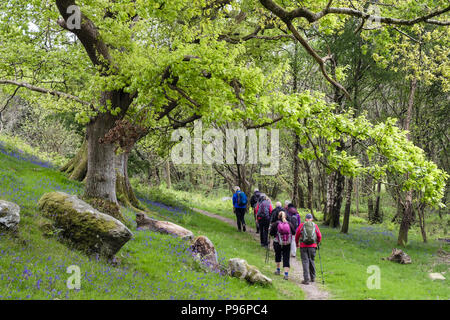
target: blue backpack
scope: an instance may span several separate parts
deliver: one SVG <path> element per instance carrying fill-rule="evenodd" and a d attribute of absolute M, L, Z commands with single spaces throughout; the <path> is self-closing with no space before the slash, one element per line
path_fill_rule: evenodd
<path fill-rule="evenodd" d="M 237 205 L 241 207 L 243 207 L 247 205 L 247 197 L 245 193 L 241 191 L 237 193 Z"/>

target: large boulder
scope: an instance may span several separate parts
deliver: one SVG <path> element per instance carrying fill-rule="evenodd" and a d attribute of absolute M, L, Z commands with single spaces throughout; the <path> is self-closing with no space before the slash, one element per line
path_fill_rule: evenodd
<path fill-rule="evenodd" d="M 190 248 L 192 251 L 195 259 L 199 261 L 209 269 L 213 271 L 220 271 L 220 267 L 219 265 L 217 253 L 213 244 L 206 236 L 199 236 L 194 239 Z"/>
<path fill-rule="evenodd" d="M 99 254 L 108 258 L 112 258 L 120 249 L 125 243 L 131 239 L 132 233 L 123 223 L 116 219 L 95 209 L 85 202 L 79 199 L 75 196 L 60 192 L 53 192 L 44 195 L 39 201 L 38 205 L 43 215 L 53 221 L 55 227 L 62 230 L 61 233 L 62 237 L 69 240 L 75 247 L 84 251 L 90 254 Z"/>
<path fill-rule="evenodd" d="M 171 222 L 165 221 L 161 221 L 154 219 L 150 218 L 143 213 L 136 213 L 136 218 L 137 228 L 141 230 L 148 230 L 166 234 L 170 234 L 181 238 L 185 240 L 191 240 L 195 237 L 192 232 L 178 225 Z"/>
<path fill-rule="evenodd" d="M 238 277 L 236 278 L 244 279 L 249 282 L 253 284 L 269 285 L 272 284 L 272 280 L 264 275 L 254 266 L 250 265 L 243 259 L 238 258 L 234 258 L 229 260 L 228 269 L 228 274 L 233 277 Z"/>
<path fill-rule="evenodd" d="M 0 200 L 0 229 L 4 229 L 13 231 L 17 230 L 18 225 L 20 221 L 20 207 L 16 204 L 11 202 Z"/>

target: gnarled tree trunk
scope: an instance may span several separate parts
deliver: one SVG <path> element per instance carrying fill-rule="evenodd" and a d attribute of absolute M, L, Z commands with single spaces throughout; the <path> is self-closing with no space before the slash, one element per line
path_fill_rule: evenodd
<path fill-rule="evenodd" d="M 85 179 L 87 172 L 87 168 L 88 156 L 87 158 L 88 150 L 88 145 L 87 140 L 84 140 L 80 148 L 74 158 L 73 158 L 59 170 L 65 173 L 69 179 L 78 181 L 82 181 Z"/>
<path fill-rule="evenodd" d="M 124 152 L 115 156 L 115 160 L 116 182 L 116 192 L 118 200 L 124 205 L 130 207 L 141 208 L 139 201 L 136 197 L 129 181 L 128 172 L 128 164 L 129 152 Z"/>
<path fill-rule="evenodd" d="M 116 189 L 115 153 L 115 146 L 108 143 L 100 143 L 100 139 L 103 139 L 112 127 L 116 119 L 111 115 L 106 113 L 104 114 L 99 114 L 95 120 L 89 124 L 87 128 L 88 146 L 88 165 L 85 190 L 85 196 L 88 198 L 99 198 L 117 204 Z"/>
<path fill-rule="evenodd" d="M 117 178 L 115 169 L 116 147 L 113 143 L 103 142 L 108 132 L 115 126 L 116 121 L 122 118 L 131 103 L 131 99 L 129 95 L 121 90 L 102 93 L 101 105 L 106 106 L 109 101 L 112 109 L 120 108 L 121 112 L 119 115 L 115 116 L 108 112 L 98 114 L 95 119 L 90 122 L 87 127 L 88 153 L 88 165 L 85 190 L 85 197 L 90 198 L 99 198 L 113 203 L 118 204 L 116 192 L 116 182 Z"/>

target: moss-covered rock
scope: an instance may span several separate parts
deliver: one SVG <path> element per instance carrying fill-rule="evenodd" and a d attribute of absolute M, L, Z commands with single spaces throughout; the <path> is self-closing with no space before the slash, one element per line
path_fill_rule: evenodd
<path fill-rule="evenodd" d="M 74 196 L 60 192 L 52 192 L 42 196 L 38 203 L 39 208 L 44 216 L 52 220 L 56 228 L 61 229 L 61 234 L 63 238 L 70 240 L 76 248 L 84 251 L 89 254 L 98 254 L 110 258 L 132 237 L 132 233 L 123 223 L 107 214 L 102 213 L 83 201 Z"/>
<path fill-rule="evenodd" d="M 272 280 L 264 275 L 254 266 L 248 264 L 246 260 L 238 258 L 233 258 L 229 260 L 227 273 L 231 276 L 243 279 L 253 284 L 268 285 L 272 285 Z"/>
<path fill-rule="evenodd" d="M 109 215 L 116 219 L 125 224 L 125 220 L 120 210 L 120 208 L 118 204 L 111 202 L 107 200 L 96 198 L 83 198 L 82 200 L 86 202 L 90 205 L 97 210 L 101 212 Z"/>

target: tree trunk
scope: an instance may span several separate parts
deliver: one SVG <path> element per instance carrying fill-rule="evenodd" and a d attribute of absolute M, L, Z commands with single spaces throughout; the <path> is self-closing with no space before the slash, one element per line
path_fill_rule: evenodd
<path fill-rule="evenodd" d="M 421 204 L 418 209 L 419 223 L 423 240 L 424 244 L 425 243 L 427 242 L 427 238 L 425 224 L 425 205 Z"/>
<path fill-rule="evenodd" d="M 298 188 L 298 199 L 299 197 L 298 203 L 299 201 L 298 206 L 300 208 L 305 208 L 304 193 L 303 188 L 299 183 Z"/>
<path fill-rule="evenodd" d="M 412 195 L 412 190 L 408 190 L 406 193 L 402 220 L 400 226 L 398 238 L 398 245 L 403 246 L 407 245 L 408 237 L 408 232 L 411 225 L 413 221 Z M 413 78 L 411 81 L 409 98 L 408 101 L 408 105 L 407 114 L 405 122 L 404 129 L 409 131 L 412 115 L 412 111 L 414 103 L 414 97 L 417 86 L 417 79 Z M 410 134 L 408 133 L 406 138 L 410 139 Z M 405 178 L 408 179 L 408 173 Z"/>
<path fill-rule="evenodd" d="M 130 207 L 139 208 L 141 207 L 139 201 L 136 197 L 129 181 L 128 170 L 128 163 L 129 153 L 123 152 L 115 157 L 116 183 L 116 192 L 118 200 L 125 206 Z"/>
<path fill-rule="evenodd" d="M 300 160 L 298 156 L 299 153 L 301 149 L 299 139 L 296 133 L 294 133 L 294 138 L 295 142 L 294 142 L 293 163 L 293 174 L 292 195 L 292 204 L 298 207 L 299 203 L 299 196 L 298 192 L 299 186 L 299 172 Z"/>
<path fill-rule="evenodd" d="M 368 219 L 370 223 L 374 223 L 374 207 L 372 194 L 370 194 L 369 193 L 367 202 L 368 210 Z"/>
<path fill-rule="evenodd" d="M 329 219 L 328 217 L 331 213 L 332 203 L 334 191 L 335 179 L 336 174 L 337 173 L 333 172 L 327 176 L 327 189 L 326 200 L 326 204 L 323 217 L 325 225 L 329 225 Z"/>
<path fill-rule="evenodd" d="M 115 119 L 110 114 L 100 114 L 95 121 L 89 124 L 87 128 L 88 142 L 88 166 L 85 193 L 86 197 L 91 198 L 100 198 L 117 204 L 116 189 L 116 177 L 114 164 L 115 162 L 115 149 L 114 145 L 106 143 L 100 143 L 99 140 L 103 138 L 108 132 L 111 129 Z"/>
<path fill-rule="evenodd" d="M 307 177 L 307 185 L 308 193 L 307 202 L 307 206 L 314 218 L 313 207 L 313 194 L 314 190 L 313 186 L 314 186 L 311 172 L 311 168 L 309 163 L 307 160 L 303 160 L 303 163 Z"/>
<path fill-rule="evenodd" d="M 99 198 L 113 203 L 118 204 L 116 192 L 115 152 L 115 146 L 110 143 L 102 143 L 101 141 L 109 131 L 115 126 L 115 122 L 123 117 L 127 110 L 131 102 L 130 96 L 122 91 L 113 91 L 109 92 L 103 92 L 101 97 L 100 104 L 105 107 L 110 103 L 112 109 L 120 108 L 121 111 L 119 115 L 115 116 L 108 112 L 98 114 L 95 119 L 90 122 L 87 127 L 88 153 L 88 166 L 86 179 L 85 194 L 85 198 Z"/>
<path fill-rule="evenodd" d="M 172 186 L 171 181 L 171 174 L 170 165 L 170 161 L 169 158 L 166 162 L 166 168 L 165 166 L 166 176 L 167 188 L 170 189 L 171 189 Z"/>
<path fill-rule="evenodd" d="M 336 175 L 334 186 L 333 196 L 331 200 L 331 206 L 329 214 L 327 216 L 327 222 L 326 224 L 333 228 L 338 228 L 340 225 L 340 211 L 342 204 L 343 195 L 345 178 L 340 172 L 335 172 L 335 177 Z"/>
<path fill-rule="evenodd" d="M 346 200 L 345 210 L 344 214 L 343 223 L 341 231 L 343 233 L 348 233 L 349 227 L 349 223 L 351 207 L 351 198 L 353 187 L 353 178 L 348 178 L 347 181 Z"/>
<path fill-rule="evenodd" d="M 381 182 L 380 180 L 377 184 L 377 191 L 375 205 L 373 217 L 374 222 L 377 223 L 381 223 L 383 219 L 382 218 L 380 211 L 380 206 Z"/>
<path fill-rule="evenodd" d="M 355 178 L 355 198 L 356 210 L 355 215 L 358 216 L 359 216 L 359 206 L 360 202 L 359 191 L 359 179 L 357 178 Z"/>
<path fill-rule="evenodd" d="M 406 194 L 405 200 L 402 220 L 400 224 L 398 239 L 398 245 L 402 246 L 406 246 L 406 245 L 408 241 L 408 232 L 411 225 L 413 221 L 412 206 L 412 191 L 408 191 Z"/>
<path fill-rule="evenodd" d="M 367 193 L 367 205 L 368 211 L 367 213 L 369 222 L 372 223 L 374 222 L 374 210 L 373 191 L 373 178 L 370 176 L 368 176 L 365 181 Z"/>

